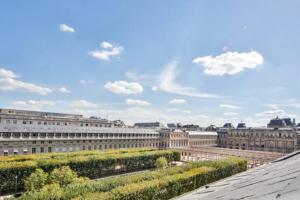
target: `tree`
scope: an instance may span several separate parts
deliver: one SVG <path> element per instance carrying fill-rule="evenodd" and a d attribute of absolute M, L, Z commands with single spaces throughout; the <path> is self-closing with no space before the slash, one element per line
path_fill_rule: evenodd
<path fill-rule="evenodd" d="M 50 183 L 56 183 L 60 185 L 61 187 L 65 187 L 69 184 L 74 182 L 79 179 L 78 178 L 77 174 L 73 171 L 71 170 L 69 166 L 62 166 L 62 167 L 54 169 L 50 174 L 49 179 Z"/>
<path fill-rule="evenodd" d="M 27 191 L 38 191 L 43 188 L 46 184 L 48 179 L 48 173 L 44 172 L 42 169 L 38 169 L 28 177 L 26 178 L 24 183 L 26 192 Z"/>
<path fill-rule="evenodd" d="M 155 164 L 156 168 L 166 168 L 168 164 L 168 162 L 166 158 L 164 157 L 160 157 L 156 160 Z"/>

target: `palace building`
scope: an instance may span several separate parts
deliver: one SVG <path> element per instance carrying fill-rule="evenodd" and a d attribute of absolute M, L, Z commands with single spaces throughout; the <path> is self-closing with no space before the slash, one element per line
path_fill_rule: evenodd
<path fill-rule="evenodd" d="M 217 146 L 217 133 L 213 131 L 189 131 L 189 145 L 192 149 L 193 148 L 201 146 Z"/>
<path fill-rule="evenodd" d="M 274 152 L 289 153 L 300 149 L 300 132 L 297 128 L 295 124 L 295 120 L 291 120 L 287 118 L 281 119 L 277 117 L 277 118 L 270 120 L 270 122 L 266 128 L 247 128 L 244 123 L 239 124 L 236 128 L 225 126 L 218 130 L 218 146 L 226 148 L 247 150 L 266 151 Z"/>
<path fill-rule="evenodd" d="M 199 132 L 187 131 L 183 129 L 161 128 L 161 123 L 141 123 L 135 127 L 126 127 L 121 120 L 113 121 L 96 117 L 91 117 L 87 118 L 81 115 L 32 111 L 9 109 L 0 109 L 0 155 L 13 155 L 58 152 L 68 152 L 84 150 L 98 150 L 128 148 L 139 148 L 143 147 L 158 148 L 187 148 L 192 145 L 208 145 L 214 143 L 216 144 L 217 136 L 216 132 Z"/>
<path fill-rule="evenodd" d="M 120 122 L 116 124 L 114 122 L 104 119 L 93 117 L 85 118 L 81 115 L 55 113 L 19 110 L 7 109 L 0 109 L 0 155 L 34 154 L 35 153 L 64 152 L 84 150 L 107 149 L 127 148 L 150 147 L 159 147 L 159 133 L 153 129 L 130 128 L 119 126 Z"/>

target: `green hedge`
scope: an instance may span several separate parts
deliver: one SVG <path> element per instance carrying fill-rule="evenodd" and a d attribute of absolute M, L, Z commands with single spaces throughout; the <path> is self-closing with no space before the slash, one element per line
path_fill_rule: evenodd
<path fill-rule="evenodd" d="M 20 200 L 30 200 L 57 199 L 67 200 L 75 198 L 76 199 L 127 199 L 167 199 L 172 197 L 194 189 L 211 182 L 228 176 L 246 170 L 246 161 L 238 158 L 230 158 L 225 160 L 189 163 L 185 165 L 152 171 L 143 172 L 115 177 L 109 177 L 95 181 L 89 181 L 79 184 L 69 184 L 66 188 L 62 188 L 56 193 L 60 194 L 55 198 L 53 198 L 53 193 L 46 191 L 31 193 L 27 193 L 22 196 Z"/>
<path fill-rule="evenodd" d="M 41 168 L 46 172 L 50 172 L 55 168 L 66 165 L 76 172 L 80 176 L 85 176 L 91 178 L 97 178 L 117 173 L 133 171 L 150 168 L 154 167 L 155 162 L 157 158 L 162 156 L 167 158 L 169 162 L 171 161 L 178 160 L 179 151 L 166 150 L 140 149 L 142 150 L 125 150 L 102 152 L 100 151 L 96 152 L 94 151 L 90 152 L 62 154 L 48 155 L 38 155 L 29 157 L 25 156 L 26 158 L 32 158 L 27 160 L 23 160 L 18 157 L 18 160 L 0 162 L 0 194 L 18 189 L 23 189 L 24 185 L 24 179 L 34 172 L 37 168 Z M 119 169 L 115 168 L 119 165 Z"/>
<path fill-rule="evenodd" d="M 51 159 L 66 159 L 74 157 L 83 156 L 103 155 L 116 154 L 131 153 L 148 151 L 146 152 L 153 151 L 157 151 L 157 149 L 153 148 L 133 148 L 131 149 L 114 149 L 103 151 L 96 150 L 86 151 L 65 152 L 49 153 L 38 154 L 22 155 L 4 156 L 0 156 L 0 162 L 9 162 L 16 161 L 20 162 L 32 160 Z"/>
<path fill-rule="evenodd" d="M 147 180 L 139 183 L 133 183 L 118 187 L 107 192 L 90 193 L 76 198 L 75 199 L 79 200 L 83 199 L 87 200 L 91 199 L 96 200 L 150 200 L 154 199 L 161 200 L 166 200 L 198 188 L 202 186 L 215 181 L 232 175 L 246 170 L 246 161 L 240 159 L 230 158 L 230 159 L 219 161 L 214 161 L 201 163 L 193 165 L 196 167 L 182 173 L 166 176 L 159 178 L 151 180 Z"/>

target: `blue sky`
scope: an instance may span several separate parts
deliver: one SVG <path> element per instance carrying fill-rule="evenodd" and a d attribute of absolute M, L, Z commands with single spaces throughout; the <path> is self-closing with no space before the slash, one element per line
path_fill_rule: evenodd
<path fill-rule="evenodd" d="M 54 1 L 12 1 L 0 1 L 0 97 L 1 107 L 54 111 L 58 112 L 81 113 L 88 116 L 95 115 L 112 119 L 121 119 L 130 124 L 137 121 L 153 121 L 195 123 L 204 126 L 211 124 L 221 125 L 225 122 L 238 122 L 242 120 L 253 126 L 263 126 L 269 119 L 278 115 L 292 117 L 297 119 L 300 113 L 300 83 L 298 79 L 300 40 L 299 1 L 239 1 L 235 0 L 223 1 L 103 1 L 80 1 L 76 0 Z"/>

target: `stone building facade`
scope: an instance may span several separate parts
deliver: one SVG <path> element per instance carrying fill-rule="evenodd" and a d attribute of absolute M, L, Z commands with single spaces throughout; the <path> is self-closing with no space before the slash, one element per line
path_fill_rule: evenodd
<path fill-rule="evenodd" d="M 139 148 L 143 147 L 158 148 L 187 148 L 190 146 L 209 145 L 215 142 L 216 136 L 210 133 L 202 132 L 189 132 L 185 130 L 165 128 L 130 128 L 125 126 L 123 122 L 119 121 L 111 121 L 95 117 L 85 118 L 81 115 L 43 112 L 29 111 L 9 109 L 0 109 L 0 155 L 12 155 L 59 152 L 68 152 L 84 150 L 98 150 L 128 148 Z"/>
<path fill-rule="evenodd" d="M 166 128 L 164 129 L 160 129 L 160 148 L 164 148 L 162 149 L 169 148 L 187 148 L 189 144 L 189 132 L 188 132 L 184 130 L 176 129 L 170 129 Z"/>
<path fill-rule="evenodd" d="M 217 133 L 213 131 L 189 131 L 189 146 L 192 148 L 194 148 L 202 146 L 217 146 Z"/>
<path fill-rule="evenodd" d="M 108 149 L 129 148 L 152 147 L 158 148 L 160 139 L 159 133 L 155 130 L 149 129 L 119 127 L 120 121 L 116 124 L 108 120 L 93 117 L 89 118 L 85 118 L 81 115 L 41 112 L 6 109 L 0 109 L 0 155 L 32 154 L 37 153 L 62 152 L 67 152 L 83 150 Z"/>
<path fill-rule="evenodd" d="M 265 151 L 274 152 L 289 153 L 298 150 L 300 146 L 300 133 L 298 129 L 289 123 L 288 122 L 292 120 L 285 119 L 281 119 L 277 118 L 276 119 L 272 119 L 268 125 L 269 128 L 248 128 L 245 127 L 241 128 L 227 128 L 223 127 L 218 130 L 218 146 L 226 148 L 248 150 Z M 276 127 L 274 128 L 270 128 L 271 127 Z"/>

